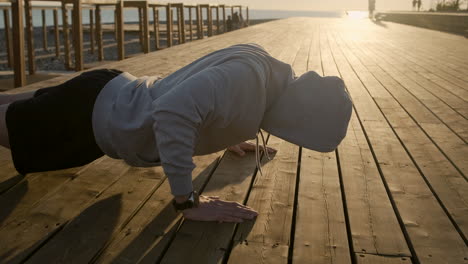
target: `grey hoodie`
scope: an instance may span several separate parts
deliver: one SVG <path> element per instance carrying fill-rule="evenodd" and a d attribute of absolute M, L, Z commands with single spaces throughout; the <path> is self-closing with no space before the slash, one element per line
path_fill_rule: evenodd
<path fill-rule="evenodd" d="M 171 186 L 173 195 L 184 195 L 192 192 L 192 182 L 191 173 L 195 166 L 192 160 L 193 156 L 216 152 L 249 139 L 255 138 L 258 131 L 262 128 L 276 136 L 305 147 L 320 151 L 330 151 L 336 148 L 346 134 L 347 125 L 351 114 L 351 102 L 344 88 L 343 82 L 337 77 L 321 77 L 312 71 L 296 78 L 291 66 L 273 58 L 260 46 L 253 44 L 241 44 L 211 53 L 184 67 L 163 79 L 155 77 L 145 77 L 137 78 L 128 73 L 123 73 L 109 82 L 97 97 L 93 113 L 93 128 L 97 144 L 108 156 L 125 160 L 129 165 L 144 167 L 162 165 Z"/>

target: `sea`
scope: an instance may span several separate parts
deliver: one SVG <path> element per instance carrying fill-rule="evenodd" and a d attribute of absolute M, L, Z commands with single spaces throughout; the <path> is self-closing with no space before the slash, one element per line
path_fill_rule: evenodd
<path fill-rule="evenodd" d="M 297 11 L 275 10 L 261 10 L 249 9 L 249 19 L 279 19 L 291 17 L 334 17 L 336 18 L 346 16 L 345 12 L 341 11 Z M 126 9 L 124 12 L 124 22 L 138 22 L 138 13 L 137 9 Z M 104 9 L 102 12 L 102 19 L 103 23 L 113 23 L 114 19 L 114 11 L 111 9 Z M 42 26 L 42 21 L 41 10 L 37 9 L 33 9 L 33 25 L 36 27 Z M 46 10 L 46 24 L 49 26 L 53 25 L 53 10 Z M 89 24 L 89 12 L 85 8 L 83 11 L 83 24 Z M 0 28 L 4 28 L 4 23 L 3 12 L 0 12 Z M 160 15 L 160 20 L 164 22 L 166 18 L 165 13 L 161 8 Z M 192 17 L 195 18 L 195 10 L 192 8 Z M 231 14 L 228 8 L 226 11 L 226 16 Z M 61 24 L 61 15 L 59 11 L 59 24 Z M 188 11 L 186 10 L 185 18 L 188 19 Z M 152 12 L 150 12 L 150 21 L 152 21 Z M 243 15 L 245 19 L 245 9 L 243 9 Z M 69 23 L 71 23 L 71 12 L 69 16 L 70 20 Z"/>

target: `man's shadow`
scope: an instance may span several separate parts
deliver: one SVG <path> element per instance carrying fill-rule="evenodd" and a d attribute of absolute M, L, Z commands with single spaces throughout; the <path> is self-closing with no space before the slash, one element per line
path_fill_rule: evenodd
<path fill-rule="evenodd" d="M 232 240 L 238 225 L 234 223 L 226 223 L 191 221 L 187 220 L 183 221 L 180 214 L 175 211 L 172 204 L 168 203 L 156 217 L 148 224 L 144 228 L 132 242 L 113 259 L 113 263 L 119 263 L 123 261 L 154 262 L 158 263 L 164 258 L 170 247 L 175 237 L 181 237 L 183 245 L 195 245 L 197 240 L 201 237 L 209 243 L 214 251 L 203 251 L 191 250 L 190 254 L 199 254 L 205 256 L 209 254 L 219 262 L 223 259 L 232 246 Z M 232 153 L 226 152 L 219 164 L 213 164 L 205 169 L 202 173 L 214 173 L 207 182 L 209 183 L 215 176 L 217 182 L 216 186 L 207 185 L 206 187 L 202 186 L 201 190 L 201 194 L 209 192 L 210 193 L 223 187 L 230 184 L 237 184 L 254 173 L 248 188 L 250 188 L 255 178 L 256 169 L 255 154 L 251 153 L 246 155 L 246 157 L 238 157 Z M 242 223 L 242 233 L 239 237 L 246 237 L 255 224 L 255 219 Z M 237 166 L 243 169 L 235 171 L 236 175 L 233 179 L 226 178 L 228 171 L 233 169 Z M 204 177 L 197 177 L 194 181 L 194 186 L 206 184 L 199 181 Z M 263 157 L 262 165 L 266 164 L 269 160 Z M 187 255 L 176 255 L 182 259 L 187 259 Z M 245 192 L 244 203 L 247 198 L 249 192 Z M 213 165 L 218 165 L 213 168 L 209 168 Z M 236 244 L 243 240 L 233 242 Z M 170 260 L 177 262 L 174 258 Z M 148 242 L 153 240 L 153 244 Z M 272 159 L 274 155 L 270 155 Z"/>

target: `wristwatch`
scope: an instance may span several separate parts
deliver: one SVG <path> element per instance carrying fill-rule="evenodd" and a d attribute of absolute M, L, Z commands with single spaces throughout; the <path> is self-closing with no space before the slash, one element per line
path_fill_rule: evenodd
<path fill-rule="evenodd" d="M 195 191 L 193 191 L 185 202 L 181 203 L 177 203 L 175 199 L 173 200 L 173 204 L 174 208 L 178 211 L 181 211 L 187 209 L 194 208 L 198 207 L 199 201 L 199 196 L 197 192 Z"/>

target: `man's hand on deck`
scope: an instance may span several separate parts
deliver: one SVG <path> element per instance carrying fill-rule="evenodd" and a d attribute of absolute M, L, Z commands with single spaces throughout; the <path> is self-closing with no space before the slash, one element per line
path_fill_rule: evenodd
<path fill-rule="evenodd" d="M 243 222 L 244 219 L 250 220 L 259 214 L 251 208 L 236 202 L 220 200 L 219 197 L 213 196 L 204 196 L 200 195 L 199 204 L 197 208 L 193 208 L 184 210 L 183 212 L 184 218 L 197 221 L 207 221 L 230 222 Z"/>
<path fill-rule="evenodd" d="M 241 143 L 227 148 L 228 150 L 233 152 L 240 156 L 244 156 L 246 152 L 254 152 L 255 150 L 255 144 L 254 144 L 247 142 L 243 142 Z M 269 147 L 266 147 L 267 150 L 269 154 L 277 153 L 275 152 L 278 150 Z M 260 151 L 263 151 L 263 146 L 260 146 Z"/>

